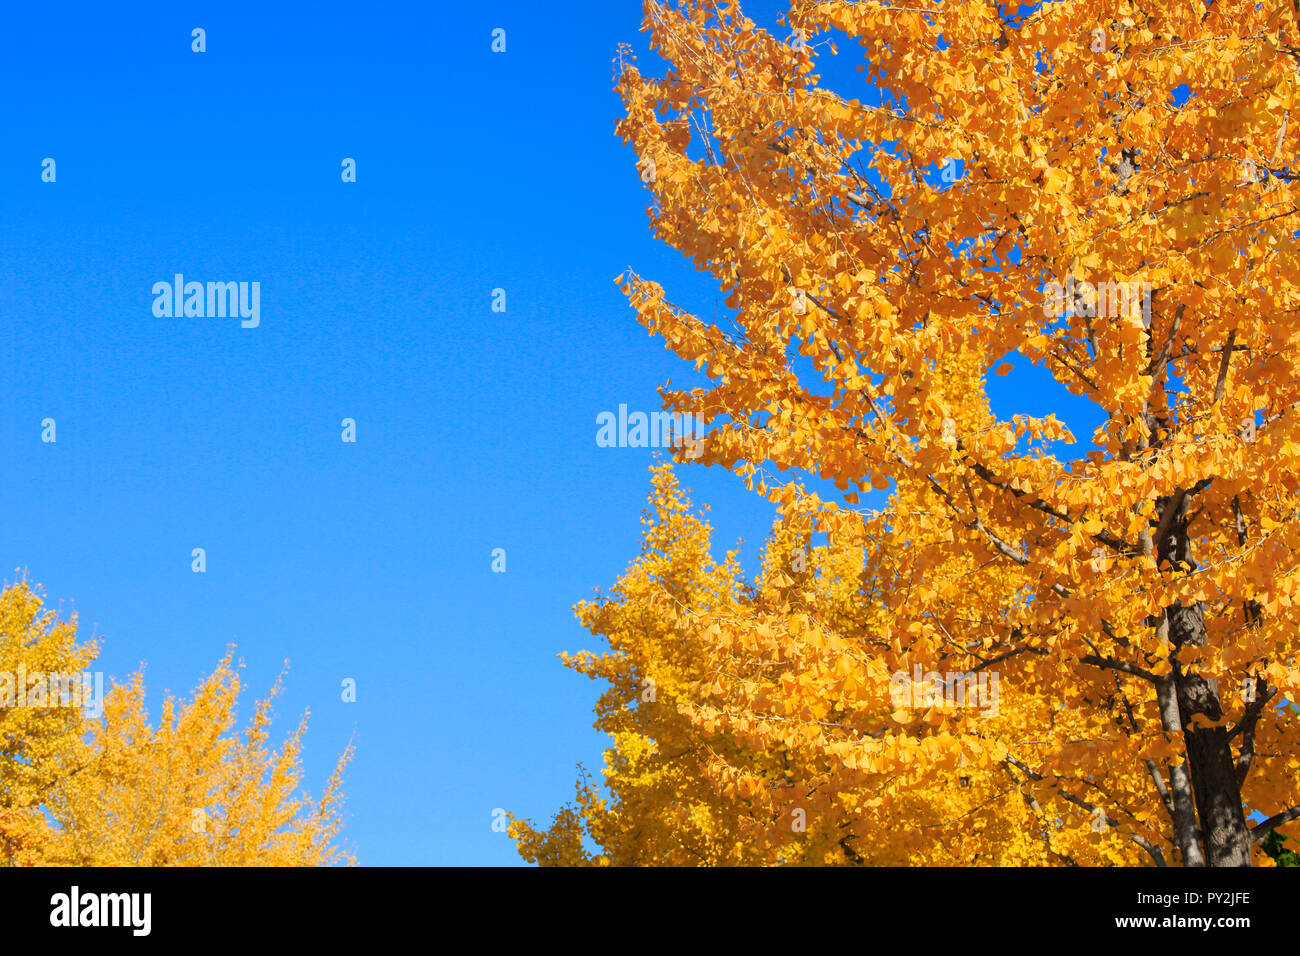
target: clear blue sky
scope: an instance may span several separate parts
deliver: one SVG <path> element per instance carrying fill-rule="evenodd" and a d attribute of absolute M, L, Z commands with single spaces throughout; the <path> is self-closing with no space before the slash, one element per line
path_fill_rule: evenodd
<path fill-rule="evenodd" d="M 571 795 L 578 760 L 598 770 L 603 740 L 589 727 L 597 686 L 561 667 L 556 652 L 594 646 L 570 606 L 613 582 L 637 552 L 652 450 L 596 447 L 596 416 L 602 411 L 658 409 L 657 385 L 700 382 L 639 325 L 612 281 L 628 265 L 663 282 L 676 302 L 711 312 L 715 288 L 676 253 L 653 242 L 632 154 L 612 134 L 619 108 L 610 63 L 620 40 L 644 49 L 638 2 L 423 4 L 419 3 L 12 5 L 1 37 L 0 238 L 0 572 L 11 582 L 20 568 L 104 641 L 98 668 L 121 679 L 143 661 L 153 709 L 164 690 L 188 693 L 235 641 L 249 684 L 243 716 L 291 660 L 277 714 L 283 732 L 311 708 L 305 766 L 314 793 L 354 733 L 357 755 L 347 774 L 346 838 L 363 865 L 516 864 L 512 843 L 490 827 L 494 807 L 543 821 Z M 233 318 L 155 318 L 151 287 L 180 271 L 189 281 L 260 281 L 261 326 L 246 330 Z M 682 478 L 711 509 L 719 549 L 744 538 L 751 568 L 772 510 L 719 469 L 684 469 Z M 1020 382 L 1016 411 L 1042 413 L 1061 406 Z M 746 13 L 774 26 L 778 0 L 749 1 Z M 356 158 L 358 182 L 341 182 L 342 158 Z M 192 548 L 206 548 L 207 573 L 191 572 Z M 507 53 L 490 52 L 494 27 L 507 30 Z M 343 703 L 339 683 L 355 678 L 359 701 Z M 357 420 L 357 443 L 340 441 L 344 417 Z M 192 28 L 205 28 L 207 52 L 191 53 Z M 492 573 L 492 549 L 506 548 L 507 573 Z M 42 419 L 56 419 L 57 443 L 41 442 Z M 43 158 L 56 159 L 57 182 L 41 182 Z M 507 312 L 490 310 L 496 287 L 507 290 Z"/>

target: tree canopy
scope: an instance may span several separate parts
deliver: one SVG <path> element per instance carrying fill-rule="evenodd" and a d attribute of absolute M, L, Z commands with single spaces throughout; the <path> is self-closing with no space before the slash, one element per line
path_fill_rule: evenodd
<path fill-rule="evenodd" d="M 731 561 L 715 564 L 659 474 L 654 535 L 610 602 L 578 612 L 613 648 L 569 663 L 613 683 L 597 714 L 616 742 L 607 759 L 608 800 L 588 782 L 548 832 L 515 823 L 524 856 L 544 862 L 1015 862 L 1241 866 L 1273 862 L 1260 841 L 1300 817 L 1296 714 L 1300 519 L 1300 330 L 1296 283 L 1299 22 L 1293 4 L 1064 2 L 1012 9 L 992 3 L 791 2 L 785 38 L 759 28 L 734 2 L 645 3 L 644 29 L 667 68 L 653 78 L 623 56 L 619 134 L 636 152 L 654 234 L 714 278 L 729 314 L 698 316 L 674 304 L 663 286 L 630 270 L 619 279 L 641 324 L 709 377 L 708 387 L 664 391 L 665 406 L 709 424 L 692 464 L 729 468 L 776 506 L 761 577 L 746 591 Z M 1079 437 L 1057 416 L 998 411 L 988 381 L 1014 371 L 1086 400 L 1101 425 Z M 819 61 L 860 45 L 863 88 L 838 92 L 820 82 Z M 874 489 L 888 500 L 869 512 L 857 497 Z M 633 696 L 648 677 L 657 697 Z"/>
<path fill-rule="evenodd" d="M 77 643 L 75 616 L 63 621 L 44 607 L 40 592 L 24 580 L 0 590 L 0 859 L 12 865 L 143 866 L 188 865 L 322 865 L 352 861 L 339 846 L 342 772 L 352 752 L 345 751 L 319 799 L 313 801 L 302 788 L 301 745 L 307 718 L 278 747 L 271 745 L 271 705 L 280 685 L 258 703 L 242 735 L 235 723 L 242 684 L 230 651 L 186 701 L 167 696 L 156 724 L 147 717 L 142 672 L 108 690 L 102 700 L 79 689 L 99 651 L 94 642 Z"/>

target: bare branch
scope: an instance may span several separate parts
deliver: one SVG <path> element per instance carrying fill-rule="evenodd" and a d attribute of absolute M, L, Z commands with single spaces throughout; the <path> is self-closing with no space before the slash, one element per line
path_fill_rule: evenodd
<path fill-rule="evenodd" d="M 1252 840 L 1259 840 L 1266 836 L 1278 827 L 1300 817 L 1300 804 L 1275 815 L 1261 822 L 1249 830 Z"/>
<path fill-rule="evenodd" d="M 1236 336 L 1235 328 L 1229 334 L 1226 345 L 1223 350 L 1221 362 L 1214 393 L 1213 404 L 1217 404 L 1222 398 L 1225 388 Z"/>
<path fill-rule="evenodd" d="M 1152 858 L 1158 867 L 1166 867 L 1167 865 L 1162 851 L 1140 835 L 1134 834 L 1131 837 L 1132 841 L 1146 851 Z"/>
<path fill-rule="evenodd" d="M 1157 680 L 1157 676 L 1146 670 L 1128 663 L 1094 655 L 1085 655 L 1078 659 L 1083 663 L 1136 676 L 1155 684 Z"/>

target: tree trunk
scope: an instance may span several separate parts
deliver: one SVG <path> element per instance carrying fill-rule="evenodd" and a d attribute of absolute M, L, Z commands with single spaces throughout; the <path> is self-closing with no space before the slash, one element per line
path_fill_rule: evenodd
<path fill-rule="evenodd" d="M 1174 674 L 1178 708 L 1206 861 L 1209 866 L 1251 866 L 1250 839 L 1226 727 L 1196 728 L 1193 717 L 1201 715 L 1214 722 L 1223 718 L 1219 697 L 1202 676 L 1184 673 L 1176 667 Z M 1167 608 L 1170 624 L 1170 638 L 1175 647 L 1205 645 L 1206 635 L 1202 606 L 1176 607 Z"/>
<path fill-rule="evenodd" d="M 1229 739 L 1226 727 L 1196 727 L 1197 714 L 1217 723 L 1223 716 L 1218 694 L 1201 675 L 1185 673 L 1175 662 L 1172 677 L 1194 799 L 1205 863 L 1210 866 L 1251 866 L 1251 842 Z M 1203 646 L 1208 642 L 1202 605 L 1187 606 L 1175 605 L 1165 609 L 1169 640 L 1174 648 Z M 1186 521 L 1187 499 L 1183 498 L 1173 506 L 1176 511 L 1167 533 L 1157 543 L 1158 561 L 1185 567 L 1192 567 Z M 1194 864 L 1185 851 L 1185 862 Z"/>

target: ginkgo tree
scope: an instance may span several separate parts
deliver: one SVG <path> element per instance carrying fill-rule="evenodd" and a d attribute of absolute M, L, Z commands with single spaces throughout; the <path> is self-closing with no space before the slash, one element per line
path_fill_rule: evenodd
<path fill-rule="evenodd" d="M 0 862 L 13 866 L 40 863 L 55 837 L 40 807 L 53 787 L 76 770 L 73 754 L 86 727 L 81 709 L 68 707 L 27 706 L 27 674 L 77 674 L 83 672 L 97 655 L 94 642 L 78 643 L 75 622 L 59 619 L 55 612 L 44 609 L 40 594 L 24 582 L 0 589 Z M 43 683 L 41 703 L 48 703 Z"/>
<path fill-rule="evenodd" d="M 98 654 L 95 642 L 78 642 L 75 616 L 65 620 L 46 608 L 39 590 L 23 579 L 0 590 L 0 861 L 9 865 L 138 866 L 183 865 L 324 865 L 353 860 L 341 846 L 341 778 L 352 748 L 344 751 L 320 798 L 311 799 L 302 786 L 301 750 L 306 718 L 278 747 L 271 744 L 271 705 L 281 685 L 258 703 L 242 735 L 235 722 L 241 687 L 238 668 L 229 652 L 186 701 L 167 696 L 155 724 L 147 717 L 142 673 L 112 687 L 102 699 L 84 699 L 77 687 Z"/>
<path fill-rule="evenodd" d="M 641 555 L 610 593 L 578 606 L 580 620 L 609 643 L 608 652 L 563 655 L 567 666 L 610 685 L 597 704 L 597 727 L 612 736 L 604 773 L 608 797 L 590 778 L 578 781 L 576 799 L 543 831 L 520 819 L 510 825 L 523 858 L 545 865 L 998 864 L 1100 863 L 1123 858 L 1130 844 L 1118 829 L 1064 831 L 976 748 L 967 748 L 937 705 L 912 711 L 896 698 L 892 675 L 908 658 L 874 636 L 887 615 L 883 599 L 893 588 L 897 569 L 890 561 L 864 561 L 864 539 L 839 538 L 814 547 L 807 517 L 778 520 L 755 582 L 743 580 L 734 550 L 721 563 L 713 560 L 708 522 L 693 513 L 670 468 L 659 466 L 654 478 Z M 1001 709 L 997 691 L 979 715 L 980 733 L 994 737 L 1024 723 L 1019 709 Z M 867 754 L 856 739 L 869 733 L 882 745 Z"/>
<path fill-rule="evenodd" d="M 903 806 L 904 794 L 872 793 L 873 779 L 905 777 L 912 798 L 978 771 L 977 787 L 1018 792 L 1048 861 L 1067 862 L 1092 845 L 1113 862 L 1229 866 L 1267 862 L 1259 842 L 1300 817 L 1296 713 L 1300 567 L 1300 314 L 1295 293 L 1300 27 L 1293 4 L 1059 2 L 1015 9 L 984 2 L 791 2 L 783 36 L 759 28 L 736 3 L 646 3 L 643 27 L 667 69 L 653 78 L 625 60 L 618 85 L 626 109 L 617 131 L 634 148 L 655 234 L 714 277 L 732 314 L 703 318 L 673 304 L 664 287 L 629 270 L 620 280 L 642 324 L 709 377 L 709 387 L 664 392 L 666 405 L 710 423 L 692 462 L 729 468 L 776 505 L 781 521 L 890 568 L 872 619 L 838 619 L 819 603 L 775 602 L 762 617 L 726 622 L 698 609 L 723 706 L 708 712 L 702 689 L 676 705 L 701 733 L 726 733 L 805 752 L 801 791 L 863 847 L 871 799 Z M 937 707 L 879 713 L 897 673 L 999 673 L 1001 706 L 993 719 Z M 1079 437 L 1056 415 L 996 414 L 987 396 L 988 376 L 1037 373 L 1090 403 L 1101 426 Z M 832 90 L 821 83 L 818 62 L 860 45 L 861 88 Z M 859 493 L 888 491 L 882 511 L 861 511 Z M 732 764 L 736 784 L 754 787 L 766 775 Z M 834 483 L 839 494 L 815 494 L 800 472 Z"/>

